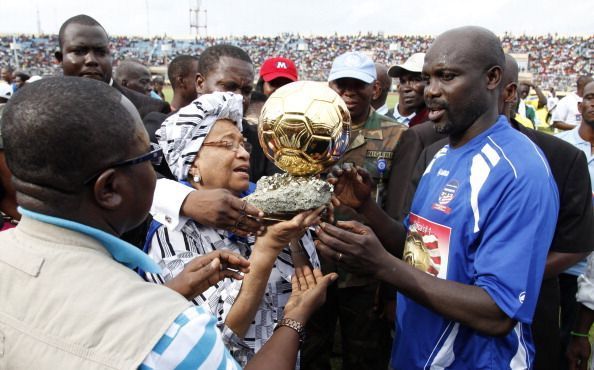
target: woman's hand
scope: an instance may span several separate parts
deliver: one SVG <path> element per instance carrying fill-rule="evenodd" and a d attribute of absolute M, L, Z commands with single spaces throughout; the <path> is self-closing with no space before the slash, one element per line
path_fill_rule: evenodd
<path fill-rule="evenodd" d="M 321 215 L 325 208 L 325 205 L 314 210 L 302 212 L 295 216 L 291 220 L 280 222 L 267 227 L 265 234 L 257 238 L 265 240 L 274 247 L 282 249 L 294 239 L 300 239 L 309 227 L 320 222 Z"/>
<path fill-rule="evenodd" d="M 329 285 L 338 278 L 337 274 L 333 273 L 323 276 L 319 268 L 312 270 L 307 266 L 295 269 L 295 273 L 292 278 L 292 293 L 284 309 L 284 316 L 295 320 L 305 324 L 313 313 L 326 301 L 326 292 Z"/>

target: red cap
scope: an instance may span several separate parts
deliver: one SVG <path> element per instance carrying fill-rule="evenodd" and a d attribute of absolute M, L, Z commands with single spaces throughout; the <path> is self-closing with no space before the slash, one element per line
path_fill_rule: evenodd
<path fill-rule="evenodd" d="M 298 81 L 298 74 L 294 62 L 286 58 L 279 57 L 267 59 L 262 65 L 260 71 L 260 76 L 264 81 L 268 82 L 277 78 L 282 77 L 290 79 L 292 81 Z"/>

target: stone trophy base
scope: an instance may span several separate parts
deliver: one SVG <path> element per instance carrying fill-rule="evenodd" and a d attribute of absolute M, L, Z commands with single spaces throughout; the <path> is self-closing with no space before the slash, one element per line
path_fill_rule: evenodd
<path fill-rule="evenodd" d="M 289 220 L 299 213 L 308 210 L 312 210 L 329 203 L 333 190 L 333 186 L 325 181 L 314 177 L 306 176 L 293 176 L 286 173 L 263 177 L 256 183 L 256 191 L 243 199 L 264 212 L 264 220 L 272 223 Z"/>

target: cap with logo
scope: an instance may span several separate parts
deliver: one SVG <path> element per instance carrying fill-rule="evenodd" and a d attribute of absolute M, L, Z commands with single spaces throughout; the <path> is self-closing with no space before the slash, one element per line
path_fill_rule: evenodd
<path fill-rule="evenodd" d="M 373 61 L 370 57 L 363 53 L 354 51 L 356 52 L 347 52 L 337 57 L 333 62 L 331 70 L 327 81 L 333 81 L 342 78 L 354 78 L 369 83 L 373 82 L 377 77 L 376 67 Z"/>
<path fill-rule="evenodd" d="M 403 72 L 421 73 L 423 68 L 425 53 L 415 53 L 410 56 L 403 64 L 391 66 L 388 71 L 388 76 L 396 78 L 401 76 Z"/>
<path fill-rule="evenodd" d="M 260 71 L 260 76 L 264 81 L 268 82 L 273 80 L 277 78 L 286 78 L 292 81 L 298 81 L 298 75 L 296 67 L 293 61 L 289 59 L 282 57 L 276 57 L 265 60 L 262 65 Z"/>

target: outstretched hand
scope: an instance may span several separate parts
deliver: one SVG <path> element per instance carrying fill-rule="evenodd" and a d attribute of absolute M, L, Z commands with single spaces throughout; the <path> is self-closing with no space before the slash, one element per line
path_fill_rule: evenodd
<path fill-rule="evenodd" d="M 293 217 L 291 220 L 279 222 L 270 226 L 266 229 L 265 234 L 260 238 L 267 238 L 277 247 L 281 248 L 289 244 L 292 240 L 301 238 L 309 227 L 320 222 L 321 220 L 321 215 L 327 206 L 322 206 L 314 210 L 302 212 Z"/>
<path fill-rule="evenodd" d="M 313 313 L 325 302 L 326 298 L 327 287 L 339 277 L 336 273 L 331 273 L 324 276 L 319 268 L 312 271 L 309 266 L 304 266 L 296 269 L 291 281 L 292 285 L 292 293 L 284 309 L 284 316 L 295 320 L 305 324 Z"/>
<path fill-rule="evenodd" d="M 181 294 L 188 299 L 192 299 L 205 291 L 210 287 L 227 277 L 240 280 L 244 278 L 241 273 L 248 273 L 250 262 L 240 255 L 229 251 L 221 250 L 217 250 L 195 258 L 186 265 L 181 273 L 172 279 L 168 281 L 165 285 Z"/>
<path fill-rule="evenodd" d="M 363 168 L 347 163 L 341 167 L 335 166 L 329 174 L 327 181 L 334 186 L 334 195 L 338 201 L 335 205 L 339 204 L 350 207 L 356 210 L 360 208 L 371 199 L 371 193 L 373 186 L 373 181 L 367 171 Z"/>
<path fill-rule="evenodd" d="M 229 191 L 225 189 L 218 189 L 206 190 L 204 189 L 199 191 L 192 191 L 185 200 L 182 206 L 182 214 L 196 221 L 201 224 L 223 229 L 228 230 L 243 238 L 249 234 L 257 234 L 261 233 L 266 229 L 260 219 L 265 214 L 260 210 L 234 195 Z"/>
<path fill-rule="evenodd" d="M 356 221 L 339 221 L 336 226 L 326 223 L 321 223 L 316 230 L 318 240 L 315 242 L 318 252 L 327 259 L 338 263 L 347 270 L 364 275 L 372 275 L 378 271 L 378 266 L 384 261 L 388 260 L 391 255 L 385 249 L 377 237 L 370 228 Z"/>

